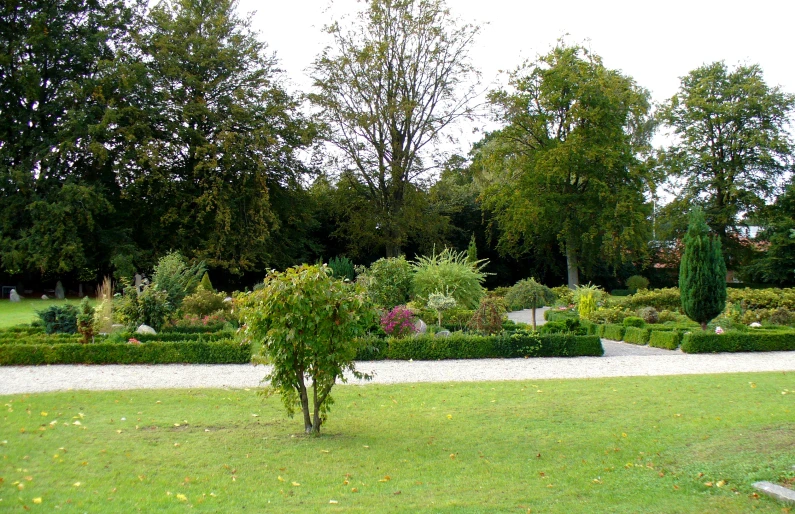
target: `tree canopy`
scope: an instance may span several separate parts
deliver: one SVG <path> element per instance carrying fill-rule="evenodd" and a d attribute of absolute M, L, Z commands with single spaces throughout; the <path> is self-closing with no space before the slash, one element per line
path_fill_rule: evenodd
<path fill-rule="evenodd" d="M 369 221 L 369 240 L 385 249 L 387 256 L 398 256 L 414 229 L 422 229 L 422 209 L 417 209 L 417 182 L 433 164 L 429 149 L 452 123 L 472 113 L 469 104 L 475 89 L 467 82 L 476 74 L 468 59 L 469 48 L 478 29 L 470 25 L 462 25 L 452 16 L 442 0 L 370 0 L 351 27 L 344 27 L 335 21 L 325 29 L 334 41 L 313 64 L 314 91 L 310 96 L 327 127 L 326 138 L 340 152 L 347 185 L 367 201 L 359 207 L 365 213 L 358 218 Z"/>
<path fill-rule="evenodd" d="M 526 64 L 511 74 L 510 89 L 492 92 L 490 98 L 503 128 L 489 135 L 476 154 L 476 164 L 490 184 L 482 196 L 484 205 L 495 213 L 500 232 L 499 247 L 508 254 L 521 255 L 531 250 L 542 251 L 551 243 L 558 243 L 566 254 L 569 287 L 579 284 L 579 271 L 591 267 L 599 257 L 613 263 L 643 255 L 648 237 L 647 209 L 643 193 L 649 190 L 650 178 L 638 160 L 639 153 L 647 149 L 650 133 L 648 92 L 617 71 L 606 68 L 599 57 L 583 48 L 561 45 L 534 62 Z"/>

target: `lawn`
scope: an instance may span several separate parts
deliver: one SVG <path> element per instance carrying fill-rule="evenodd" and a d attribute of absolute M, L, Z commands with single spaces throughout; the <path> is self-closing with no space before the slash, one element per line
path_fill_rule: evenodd
<path fill-rule="evenodd" d="M 36 311 L 44 310 L 53 305 L 63 305 L 67 303 L 78 305 L 80 301 L 76 299 L 57 300 L 57 299 L 44 300 L 40 299 L 30 299 L 26 298 L 18 302 L 12 302 L 7 299 L 0 300 L 0 328 L 4 328 L 24 323 L 29 323 L 37 319 Z"/>
<path fill-rule="evenodd" d="M 286 419 L 277 397 L 265 400 L 253 390 L 74 392 L 1 397 L 3 411 L 0 423 L 0 510 L 79 512 L 240 512 L 612 512 L 709 513 L 782 512 L 783 504 L 755 495 L 750 483 L 759 480 L 786 481 L 795 475 L 795 372 L 701 376 L 649 377 L 519 382 L 346 386 L 336 388 L 336 403 L 320 438 L 303 436 L 300 419 Z"/>

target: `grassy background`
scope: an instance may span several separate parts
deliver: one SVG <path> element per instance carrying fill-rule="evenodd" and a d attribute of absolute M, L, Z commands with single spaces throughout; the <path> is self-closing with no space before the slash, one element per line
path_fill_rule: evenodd
<path fill-rule="evenodd" d="M 188 512 L 263 512 L 614 512 L 709 513 L 782 512 L 783 504 L 755 495 L 750 483 L 758 480 L 785 481 L 792 478 L 795 459 L 795 373 L 761 374 L 375 386 L 339 386 L 335 391 L 336 403 L 320 438 L 304 437 L 300 419 L 286 419 L 278 398 L 263 400 L 252 390 L 73 392 L 0 397 L 0 510 L 82 512 Z"/>
<path fill-rule="evenodd" d="M 44 310 L 53 305 L 63 305 L 69 303 L 79 306 L 80 300 L 76 299 L 69 299 L 61 300 L 53 299 L 47 300 L 26 298 L 18 302 L 12 302 L 7 299 L 0 300 L 0 328 L 3 328 L 24 323 L 29 323 L 37 319 L 36 311 Z"/>

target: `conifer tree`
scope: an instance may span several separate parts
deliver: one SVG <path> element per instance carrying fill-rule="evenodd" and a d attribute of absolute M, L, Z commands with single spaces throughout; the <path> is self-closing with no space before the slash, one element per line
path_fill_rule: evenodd
<path fill-rule="evenodd" d="M 707 323 L 716 317 L 724 310 L 727 296 L 726 287 L 726 266 L 722 255 L 720 240 L 710 232 L 705 220 L 704 213 L 699 207 L 691 212 L 688 230 L 683 241 L 685 249 L 680 264 L 679 286 L 683 310 L 690 319 L 700 324 L 703 330 L 706 330 Z"/>

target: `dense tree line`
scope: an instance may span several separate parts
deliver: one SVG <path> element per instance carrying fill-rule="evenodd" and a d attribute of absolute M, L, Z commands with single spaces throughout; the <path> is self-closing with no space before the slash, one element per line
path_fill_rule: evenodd
<path fill-rule="evenodd" d="M 333 41 L 311 67 L 314 88 L 306 96 L 288 91 L 273 53 L 231 0 L 165 0 L 150 7 L 144 0 L 14 0 L 3 3 L 0 19 L 0 272 L 5 283 L 64 280 L 92 282 L 106 273 L 120 277 L 151 269 L 156 260 L 174 250 L 209 267 L 218 284 L 249 285 L 270 269 L 346 255 L 363 264 L 386 255 L 416 255 L 449 245 L 463 251 L 474 238 L 479 258 L 490 258 L 488 285 L 509 284 L 531 275 L 548 284 L 594 281 L 614 289 L 629 275 L 644 274 L 658 284 L 675 281 L 677 272 L 662 274 L 653 264 L 676 258 L 672 248 L 684 233 L 691 207 L 702 207 L 708 225 L 720 238 L 730 267 L 749 281 L 794 283 L 792 191 L 793 145 L 788 129 L 795 97 L 765 83 L 760 67 L 708 63 L 684 76 L 678 94 L 655 108 L 648 92 L 620 71 L 608 69 L 597 54 L 560 42 L 547 54 L 514 70 L 506 87 L 489 93 L 488 103 L 501 128 L 485 135 L 467 155 L 438 155 L 434 150 L 457 121 L 473 116 L 478 75 L 468 57 L 479 29 L 456 19 L 442 0 L 371 0 L 351 25 L 333 21 L 325 29 Z M 670 132 L 672 144 L 655 151 L 650 143 L 656 129 Z M 765 245 L 750 244 L 747 227 L 760 226 Z M 664 189 L 675 199 L 660 209 L 652 206 Z"/>

